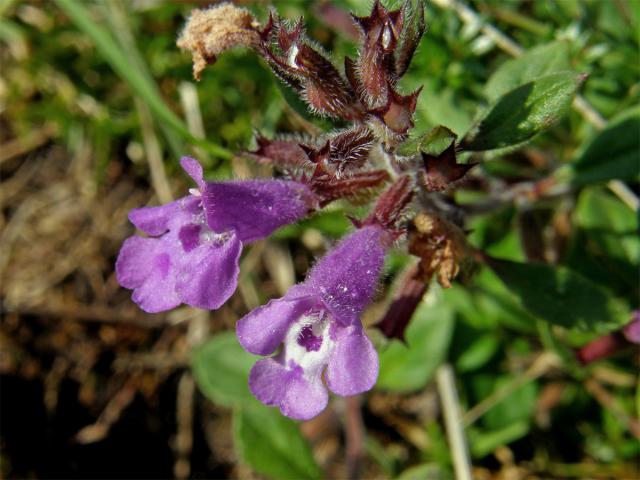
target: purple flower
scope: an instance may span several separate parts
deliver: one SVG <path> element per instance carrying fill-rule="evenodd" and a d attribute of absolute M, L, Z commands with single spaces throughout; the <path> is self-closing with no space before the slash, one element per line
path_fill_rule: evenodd
<path fill-rule="evenodd" d="M 365 334 L 359 316 L 374 294 L 383 263 L 388 234 L 379 226 L 368 226 L 358 230 L 343 240 L 314 266 L 304 283 L 292 287 L 286 295 L 252 311 L 237 322 L 237 335 L 242 346 L 249 352 L 260 355 L 271 355 L 283 343 L 283 348 L 274 356 L 259 360 L 250 371 L 249 385 L 252 392 L 262 403 L 278 406 L 284 415 L 302 420 L 314 417 L 326 407 L 328 396 L 323 380 L 331 391 L 342 396 L 354 395 L 372 389 L 378 374 L 378 356 L 371 342 Z"/>
<path fill-rule="evenodd" d="M 168 310 L 183 303 L 205 309 L 217 309 L 235 292 L 239 271 L 239 259 L 243 244 L 267 236 L 280 226 L 294 222 L 303 217 L 315 206 L 316 199 L 306 186 L 297 182 L 278 180 L 257 180 L 214 182 L 204 182 L 202 168 L 196 160 L 183 156 L 181 165 L 199 187 L 191 190 L 189 195 L 163 206 L 134 209 L 129 214 L 129 220 L 149 237 L 131 236 L 123 244 L 116 262 L 116 274 L 120 285 L 133 290 L 132 299 L 144 310 L 151 313 Z"/>

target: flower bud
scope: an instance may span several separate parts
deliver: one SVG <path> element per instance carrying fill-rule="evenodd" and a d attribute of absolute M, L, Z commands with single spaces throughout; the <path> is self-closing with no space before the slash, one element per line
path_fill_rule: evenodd
<path fill-rule="evenodd" d="M 363 109 L 359 104 L 355 94 L 329 59 L 309 44 L 304 35 L 302 21 L 297 22 L 292 28 L 288 28 L 280 18 L 272 14 L 269 27 L 261 32 L 261 52 L 275 73 L 298 93 L 314 112 L 319 114 L 346 120 L 358 120 L 364 117 Z"/>
<path fill-rule="evenodd" d="M 306 152 L 297 141 L 291 140 L 270 140 L 260 135 L 256 136 L 257 150 L 247 152 L 247 155 L 259 162 L 269 164 L 281 169 L 295 169 L 305 167 L 309 162 Z"/>
<path fill-rule="evenodd" d="M 398 236 L 404 231 L 399 226 L 405 208 L 411 201 L 413 197 L 413 185 L 409 177 L 405 175 L 400 177 L 384 192 L 380 196 L 369 216 L 363 222 L 364 225 L 377 225 L 381 226 L 386 230 Z"/>
<path fill-rule="evenodd" d="M 391 339 L 395 338 L 405 342 L 405 332 L 414 313 L 421 301 L 427 290 L 428 286 L 421 278 L 419 274 L 418 265 L 414 265 L 399 278 L 390 302 L 382 319 L 375 325 L 383 334 L 386 338 Z"/>
<path fill-rule="evenodd" d="M 424 213 L 419 213 L 413 221 L 409 236 L 409 252 L 420 258 L 418 276 L 427 284 L 435 273 L 442 287 L 447 288 L 451 287 L 451 281 L 458 273 L 460 264 L 467 254 L 467 246 L 465 234 L 459 227 L 437 216 Z"/>
<path fill-rule="evenodd" d="M 339 178 L 327 173 L 313 176 L 309 181 L 309 186 L 311 190 L 319 199 L 319 204 L 322 207 L 335 200 L 343 198 L 348 198 L 351 202 L 356 203 L 360 200 L 368 200 L 372 192 L 376 192 L 382 184 L 389 179 L 388 173 L 384 170 L 368 170 L 354 173 L 344 178 Z"/>
<path fill-rule="evenodd" d="M 373 144 L 374 137 L 372 132 L 364 126 L 354 128 L 341 131 L 331 137 L 330 144 L 330 153 L 328 163 L 334 166 L 338 175 L 359 169 L 364 165 L 368 157 Z"/>
<path fill-rule="evenodd" d="M 333 64 L 321 54 L 306 44 L 300 44 L 294 60 L 296 67 L 300 69 L 306 80 L 303 95 L 310 107 L 320 113 L 349 120 L 356 120 L 362 118 L 363 112 L 354 102 L 355 96 Z"/>
<path fill-rule="evenodd" d="M 404 20 L 398 41 L 398 46 L 395 53 L 395 74 L 398 78 L 402 77 L 407 70 L 410 64 L 418 44 L 425 30 L 424 8 L 422 4 L 422 0 L 418 0 L 417 5 L 411 9 L 411 0 L 406 0 L 403 6 L 403 13 Z"/>
<path fill-rule="evenodd" d="M 371 14 L 365 18 L 352 15 L 353 20 L 363 33 L 363 41 L 358 64 L 358 69 L 363 90 L 362 92 L 366 99 L 366 106 L 371 109 L 380 107 L 384 105 L 388 96 L 388 84 L 394 80 L 394 70 L 393 53 L 397 45 L 397 39 L 402 27 L 403 19 L 403 13 L 402 9 L 391 11 L 387 10 L 380 2 L 376 0 L 372 8 Z"/>
<path fill-rule="evenodd" d="M 408 95 L 399 95 L 389 83 L 387 99 L 385 105 L 377 109 L 370 111 L 381 120 L 384 124 L 395 136 L 403 138 L 413 126 L 413 117 L 417 104 L 417 99 L 423 87 Z"/>

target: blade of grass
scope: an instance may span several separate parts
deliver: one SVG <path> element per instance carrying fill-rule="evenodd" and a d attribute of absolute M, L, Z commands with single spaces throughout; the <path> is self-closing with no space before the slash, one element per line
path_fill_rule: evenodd
<path fill-rule="evenodd" d="M 178 89 L 180 99 L 185 116 L 186 121 L 190 132 L 196 138 L 202 139 L 206 138 L 203 121 L 200 109 L 197 90 L 192 82 L 183 81 L 179 84 Z M 196 147 L 195 152 L 200 160 L 208 164 L 209 162 L 208 154 L 202 149 Z"/>
<path fill-rule="evenodd" d="M 233 156 L 230 151 L 223 147 L 210 142 L 194 138 L 182 120 L 165 104 L 160 95 L 155 84 L 149 82 L 146 76 L 131 66 L 127 59 L 127 55 L 119 47 L 109 33 L 92 19 L 87 9 L 77 0 L 55 0 L 59 8 L 65 12 L 78 28 L 89 36 L 100 53 L 121 78 L 125 80 L 136 94 L 142 98 L 161 123 L 166 123 L 185 139 L 206 150 L 213 155 L 223 159 L 229 159 Z"/>
<path fill-rule="evenodd" d="M 150 85 L 156 85 L 155 80 L 151 74 L 146 62 L 138 47 L 136 40 L 128 20 L 126 6 L 119 0 L 112 0 L 102 4 L 111 30 L 111 34 L 115 37 L 121 48 L 128 53 L 128 59 L 132 67 L 138 70 L 146 79 Z M 185 152 L 185 148 L 176 132 L 168 125 L 160 121 L 158 126 L 162 132 L 172 152 L 175 159 L 179 158 Z"/>
<path fill-rule="evenodd" d="M 167 178 L 162 159 L 162 153 L 159 142 L 154 131 L 154 125 L 149 110 L 145 104 L 138 99 L 134 100 L 139 113 L 145 152 L 150 171 L 152 185 L 157 196 L 161 203 L 165 204 L 171 202 L 173 198 L 170 186 Z"/>
<path fill-rule="evenodd" d="M 458 396 L 455 383 L 453 368 L 448 364 L 443 364 L 438 369 L 436 373 L 436 383 L 442 406 L 447 434 L 452 454 L 456 478 L 460 480 L 472 480 L 471 467 L 468 448 L 463 426 Z"/>
<path fill-rule="evenodd" d="M 467 427 L 476 421 L 490 410 L 526 384 L 534 381 L 547 373 L 552 369 L 557 368 L 561 365 L 561 360 L 554 352 L 543 352 L 523 374 L 514 378 L 506 384 L 492 393 L 466 412 L 462 418 L 464 426 Z"/>

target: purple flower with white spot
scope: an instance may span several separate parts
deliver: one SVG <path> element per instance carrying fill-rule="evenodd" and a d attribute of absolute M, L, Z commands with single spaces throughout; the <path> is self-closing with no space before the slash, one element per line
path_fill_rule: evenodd
<path fill-rule="evenodd" d="M 324 409 L 328 401 L 328 393 L 323 380 L 331 391 L 342 396 L 354 395 L 372 389 L 378 374 L 378 356 L 360 321 L 360 315 L 374 294 L 383 264 L 385 251 L 389 241 L 388 233 L 378 226 L 366 226 L 349 235 L 315 265 L 304 282 L 293 287 L 282 297 L 252 311 L 237 323 L 237 335 L 242 346 L 249 352 L 260 355 L 271 355 L 282 343 L 283 347 L 275 356 L 259 360 L 250 371 L 249 384 L 252 393 L 264 404 L 278 406 L 284 415 L 301 420 L 312 418 Z"/>
<path fill-rule="evenodd" d="M 281 226 L 294 222 L 305 216 L 318 203 L 315 195 L 304 185 L 298 182 L 279 180 L 257 180 L 214 182 L 204 182 L 202 166 L 194 159 L 183 157 L 180 164 L 196 183 L 199 188 L 190 190 L 190 195 L 163 206 L 134 209 L 129 214 L 129 220 L 149 237 L 131 236 L 123 244 L 116 262 L 117 278 L 121 286 L 133 290 L 132 299 L 144 310 L 151 313 L 169 310 L 183 303 L 205 309 L 217 309 L 235 292 L 239 271 L 239 259 L 243 244 L 265 237 Z"/>

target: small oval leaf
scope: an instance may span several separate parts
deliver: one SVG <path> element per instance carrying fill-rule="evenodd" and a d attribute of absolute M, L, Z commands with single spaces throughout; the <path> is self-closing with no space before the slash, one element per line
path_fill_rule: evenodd
<path fill-rule="evenodd" d="M 488 112 L 480 122 L 465 137 L 461 143 L 461 149 L 469 151 L 482 151 L 506 148 L 515 146 L 531 140 L 537 134 L 547 129 L 566 113 L 578 88 L 585 79 L 585 75 L 577 75 L 572 72 L 562 72 L 544 76 L 513 89 L 498 99 L 490 108 Z"/>
<path fill-rule="evenodd" d="M 543 320 L 566 328 L 597 333 L 602 333 L 616 329 L 628 322 L 630 317 L 630 311 L 624 302 L 613 296 L 610 292 L 576 272 L 564 266 L 555 266 L 539 263 L 522 263 L 496 259 L 489 257 L 487 263 L 510 290 L 516 294 L 524 307 Z"/>
<path fill-rule="evenodd" d="M 228 406 L 232 406 L 237 403 L 251 400 L 252 396 L 248 388 L 248 372 L 256 360 L 255 356 L 244 351 L 238 342 L 234 332 L 227 331 L 216 335 L 192 352 L 191 361 L 192 369 L 197 383 L 204 395 L 217 404 Z"/>
<path fill-rule="evenodd" d="M 276 409 L 270 408 L 254 401 L 243 405 L 234 411 L 233 424 L 235 446 L 241 458 L 251 466 L 255 471 L 273 478 L 282 479 L 314 479 L 321 478 L 322 474 L 313 457 L 310 447 L 302 435 L 297 423 L 285 417 Z"/>
<path fill-rule="evenodd" d="M 379 388 L 397 391 L 414 391 L 424 387 L 447 354 L 453 330 L 454 319 L 452 310 L 442 302 L 433 305 L 423 302 L 417 308 L 410 322 L 405 334 L 407 341 L 406 345 L 396 340 L 392 341 L 388 347 L 380 353 L 380 371 L 377 384 Z"/>
<path fill-rule="evenodd" d="M 636 107 L 622 114 L 615 119 L 602 131 L 597 135 L 585 150 L 572 164 L 572 177 L 571 182 L 575 185 L 607 181 L 613 179 L 640 179 L 640 173 L 640 108 Z"/>
<path fill-rule="evenodd" d="M 519 86 L 548 74 L 570 70 L 569 53 L 568 43 L 563 41 L 557 41 L 539 46 L 533 48 L 517 58 L 508 60 L 501 65 L 488 80 L 485 89 L 485 94 L 490 101 L 494 101 L 509 91 Z"/>

